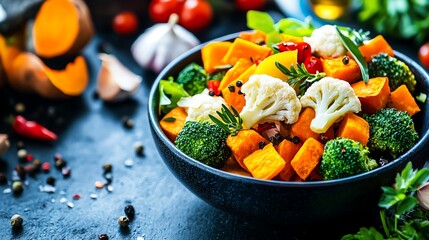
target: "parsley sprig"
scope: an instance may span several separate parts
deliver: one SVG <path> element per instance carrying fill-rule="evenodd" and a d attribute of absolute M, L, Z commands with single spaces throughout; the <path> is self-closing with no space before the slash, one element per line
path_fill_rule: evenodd
<path fill-rule="evenodd" d="M 291 66 L 290 65 L 290 69 L 289 69 L 282 64 L 276 60 L 275 64 L 278 69 L 284 74 L 288 76 L 286 80 L 287 83 L 297 91 L 297 93 L 298 97 L 303 96 L 308 88 L 315 82 L 316 82 L 327 75 L 323 72 L 318 72 L 314 74 L 308 72 L 308 71 L 303 63 L 301 65 L 297 64 L 297 67 Z"/>
<path fill-rule="evenodd" d="M 365 239 L 372 239 L 376 240 L 389 239 L 429 239 L 429 212 L 418 205 L 418 199 L 414 196 L 419 187 L 429 180 L 429 168 L 425 168 L 418 170 L 413 170 L 411 162 L 409 162 L 400 174 L 398 173 L 395 179 L 395 182 L 392 187 L 382 187 L 383 193 L 379 202 L 380 212 L 380 218 L 384 233 L 384 235 L 375 228 L 361 228 L 357 234 L 350 234 L 343 236 L 342 240 Z"/>
<path fill-rule="evenodd" d="M 210 118 L 214 123 L 228 132 L 233 136 L 237 135 L 239 131 L 243 128 L 242 125 L 243 121 L 238 112 L 235 108 L 231 106 L 231 110 L 229 110 L 229 109 L 226 105 L 222 104 L 222 108 L 221 111 L 216 111 L 216 112 L 221 119 L 221 120 L 217 118 L 212 115 L 209 115 Z"/>

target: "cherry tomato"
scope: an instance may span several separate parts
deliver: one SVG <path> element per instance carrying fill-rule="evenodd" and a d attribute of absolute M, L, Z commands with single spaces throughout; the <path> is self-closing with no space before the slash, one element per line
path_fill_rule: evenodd
<path fill-rule="evenodd" d="M 120 13 L 115 16 L 112 22 L 113 29 L 117 34 L 122 35 L 129 35 L 136 32 L 138 28 L 138 19 L 135 13 L 134 13 L 130 11 L 125 11 Z"/>
<path fill-rule="evenodd" d="M 323 70 L 323 66 L 322 62 L 319 58 L 312 56 L 310 56 L 305 60 L 304 65 L 308 72 L 314 74 L 318 72 L 322 72 Z"/>
<path fill-rule="evenodd" d="M 185 0 L 153 0 L 150 2 L 149 9 L 149 15 L 152 21 L 159 23 L 163 23 L 168 22 L 170 15 L 173 13 L 179 14 L 181 11 L 185 2 Z"/>
<path fill-rule="evenodd" d="M 304 42 L 300 42 L 296 44 L 298 45 L 297 46 L 298 54 L 297 60 L 299 64 L 304 63 L 305 60 L 311 56 L 311 51 L 312 53 L 311 47 L 308 43 Z"/>
<path fill-rule="evenodd" d="M 420 47 L 418 54 L 418 57 L 422 65 L 428 68 L 429 68 L 429 42 L 428 42 L 424 44 Z"/>
<path fill-rule="evenodd" d="M 209 89 L 210 93 L 209 91 L 210 95 L 212 94 L 210 92 L 212 92 L 214 96 L 215 94 L 216 96 L 220 95 L 220 89 L 219 91 L 220 81 L 218 80 L 209 80 L 207 84 L 208 86 L 207 88 Z"/>
<path fill-rule="evenodd" d="M 235 0 L 235 4 L 239 9 L 243 11 L 254 10 L 260 10 L 264 7 L 266 0 Z"/>
<path fill-rule="evenodd" d="M 209 25 L 213 17 L 213 13 L 211 5 L 207 1 L 203 0 L 187 0 L 184 4 L 182 10 L 179 15 L 179 24 L 190 31 L 196 31 L 201 30 Z"/>

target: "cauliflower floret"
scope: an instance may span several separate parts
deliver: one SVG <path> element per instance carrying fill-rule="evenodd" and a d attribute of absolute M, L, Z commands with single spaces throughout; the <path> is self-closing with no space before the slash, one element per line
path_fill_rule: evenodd
<path fill-rule="evenodd" d="M 243 121 L 243 128 L 250 128 L 255 124 L 264 121 L 284 121 L 289 124 L 296 122 L 298 119 L 299 114 L 301 110 L 301 105 L 294 89 L 285 82 L 277 78 L 262 74 L 251 75 L 248 81 L 241 87 L 241 91 L 245 94 L 246 103 L 241 112 L 240 115 Z"/>
<path fill-rule="evenodd" d="M 344 55 L 347 52 L 334 26 L 330 25 L 325 25 L 321 27 L 316 29 L 315 29 L 310 37 L 303 40 L 310 44 L 313 53 L 317 54 L 321 57 L 336 57 Z"/>
<path fill-rule="evenodd" d="M 189 97 L 183 97 L 177 102 L 178 106 L 186 108 L 188 116 L 187 115 L 186 121 L 211 121 L 209 115 L 218 116 L 216 111 L 221 111 L 222 107 L 222 104 L 226 105 L 225 100 L 221 97 L 213 96 L 215 97 L 209 96 L 209 90 L 205 89 L 202 93 Z"/>
<path fill-rule="evenodd" d="M 310 128 L 313 132 L 320 133 L 325 133 L 333 123 L 341 119 L 349 112 L 354 112 L 356 113 L 361 111 L 361 104 L 353 89 L 348 82 L 338 79 L 330 77 L 324 77 L 319 81 L 310 86 L 300 100 L 301 100 L 302 107 L 310 107 L 314 109 L 316 114 L 315 118 L 311 122 Z"/>

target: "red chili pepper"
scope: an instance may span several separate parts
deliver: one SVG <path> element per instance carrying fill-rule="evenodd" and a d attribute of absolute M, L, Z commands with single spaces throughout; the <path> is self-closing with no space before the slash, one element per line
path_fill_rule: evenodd
<path fill-rule="evenodd" d="M 216 96 L 220 95 L 220 89 L 219 91 L 220 81 L 218 80 L 209 80 L 208 83 L 208 87 L 209 91 L 212 91 Z"/>
<path fill-rule="evenodd" d="M 22 136 L 34 139 L 43 140 L 55 140 L 57 139 L 57 135 L 43 126 L 33 121 L 29 121 L 22 116 L 18 115 L 14 118 L 14 120 L 12 125 L 12 129 L 18 134 Z"/>

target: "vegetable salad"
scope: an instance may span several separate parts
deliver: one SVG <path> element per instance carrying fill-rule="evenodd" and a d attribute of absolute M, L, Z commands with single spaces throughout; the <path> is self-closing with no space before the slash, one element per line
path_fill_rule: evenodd
<path fill-rule="evenodd" d="M 413 117 L 420 112 L 419 104 L 416 100 L 415 77 L 406 64 L 395 57 L 394 52 L 388 42 L 380 35 L 370 38 L 369 33 L 345 27 L 329 25 L 316 28 L 308 21 L 302 22 L 292 19 L 283 19 L 276 23 L 265 12 L 249 11 L 247 16 L 248 26 L 253 30 L 240 33 L 238 38 L 223 42 L 210 42 L 201 48 L 202 64 L 193 63 L 183 69 L 179 74 L 159 82 L 160 99 L 161 128 L 169 139 L 185 154 L 207 165 L 233 173 L 268 180 L 295 181 L 317 181 L 343 178 L 369 171 L 389 162 L 407 151 L 418 141 L 419 137 L 414 127 Z"/>

